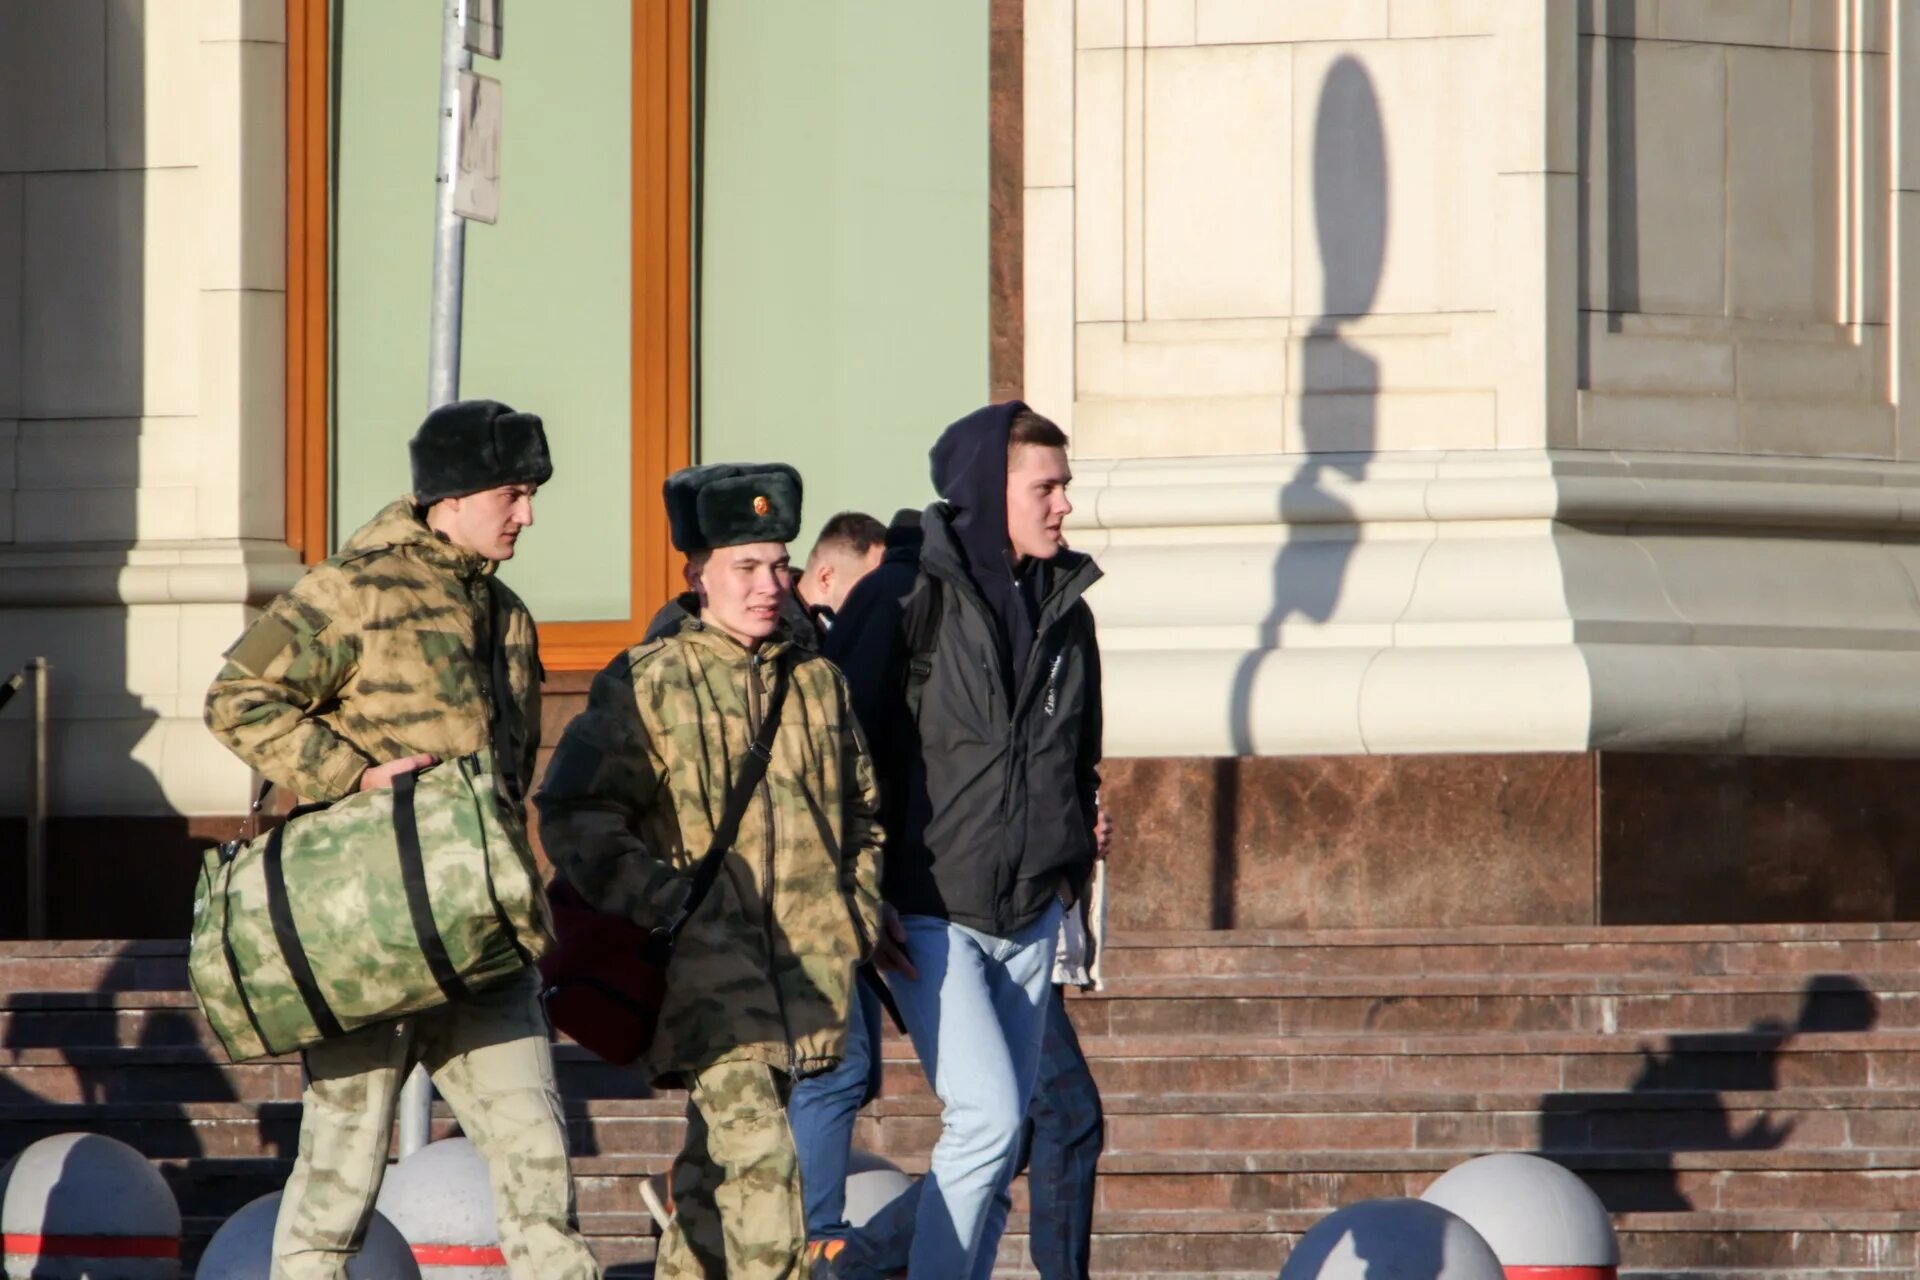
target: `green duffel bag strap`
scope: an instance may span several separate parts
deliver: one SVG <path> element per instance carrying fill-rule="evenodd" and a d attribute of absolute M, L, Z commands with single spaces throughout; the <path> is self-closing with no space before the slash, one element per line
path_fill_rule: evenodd
<path fill-rule="evenodd" d="M 295 807 L 269 836 L 262 863 L 270 925 L 301 999 L 321 1037 L 331 1039 L 344 1034 L 344 1030 L 320 989 L 308 955 L 293 918 L 291 901 L 286 886 L 283 862 L 284 833 L 295 819 L 328 808 L 327 804 L 317 803 Z M 406 807 L 409 822 L 412 817 L 412 794 L 409 786 Z M 400 806 L 396 802 L 396 826 Z M 418 847 L 416 839 L 415 854 L 417 863 Z M 248 1017 L 254 1017 L 249 1005 Z"/>
<path fill-rule="evenodd" d="M 448 1002 L 465 999 L 471 992 L 454 967 L 434 916 L 418 829 L 416 807 L 417 773 L 409 772 L 393 778 L 393 822 L 403 889 L 418 942 L 434 981 Z"/>

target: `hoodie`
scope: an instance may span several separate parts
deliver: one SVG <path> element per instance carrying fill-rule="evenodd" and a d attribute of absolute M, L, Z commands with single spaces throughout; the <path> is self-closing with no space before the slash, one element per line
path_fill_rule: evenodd
<path fill-rule="evenodd" d="M 1006 499 L 1008 441 L 1012 419 L 1028 406 L 1017 400 L 986 406 L 949 425 L 930 450 L 932 477 L 936 490 L 949 508 L 953 531 L 959 542 L 967 572 L 992 613 L 1011 691 L 1023 677 L 1031 650 L 1045 574 L 1043 565 L 1021 566 L 1014 561 L 1008 535 Z"/>

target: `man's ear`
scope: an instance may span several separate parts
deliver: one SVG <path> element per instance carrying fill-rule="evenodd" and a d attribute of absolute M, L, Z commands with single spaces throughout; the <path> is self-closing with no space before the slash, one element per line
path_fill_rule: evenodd
<path fill-rule="evenodd" d="M 688 589 L 701 597 L 703 605 L 705 597 L 700 568 L 693 560 L 689 559 L 683 563 L 683 578 Z"/>
<path fill-rule="evenodd" d="M 836 567 L 830 558 L 823 558 L 817 570 L 817 576 L 823 596 L 830 595 L 834 580 L 837 575 Z"/>

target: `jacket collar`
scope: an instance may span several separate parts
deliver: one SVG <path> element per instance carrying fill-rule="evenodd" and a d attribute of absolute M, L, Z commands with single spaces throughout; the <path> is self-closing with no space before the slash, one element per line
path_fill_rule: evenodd
<path fill-rule="evenodd" d="M 921 550 L 921 563 L 928 571 L 980 599 L 979 591 L 970 574 L 957 536 L 953 529 L 951 509 L 945 503 L 937 502 L 927 508 L 922 519 L 923 542 Z M 1090 555 L 1069 549 L 1062 551 L 1049 562 L 1048 592 L 1042 602 L 1040 626 L 1072 606 L 1103 574 Z"/>

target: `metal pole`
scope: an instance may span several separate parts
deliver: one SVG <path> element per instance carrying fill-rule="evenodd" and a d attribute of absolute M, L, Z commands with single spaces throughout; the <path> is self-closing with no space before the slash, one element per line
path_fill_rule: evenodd
<path fill-rule="evenodd" d="M 27 837 L 27 932 L 30 939 L 45 939 L 48 934 L 47 911 L 47 855 L 46 836 L 48 812 L 48 696 L 50 664 L 41 656 L 28 665 L 33 673 L 34 713 L 32 766 L 33 770 Z"/>
<path fill-rule="evenodd" d="M 445 0 L 440 85 L 440 115 L 437 171 L 428 400 L 430 409 L 458 399 L 460 364 L 465 220 L 455 213 L 453 205 L 460 135 L 460 75 L 471 68 L 472 56 L 465 43 L 467 0 Z"/>
<path fill-rule="evenodd" d="M 445 0 L 441 55 L 439 140 L 436 178 L 435 229 L 430 327 L 428 409 L 458 400 L 460 375 L 465 220 L 454 212 L 453 203 L 460 134 L 460 75 L 472 65 L 466 42 L 467 0 Z M 399 1104 L 399 1152 L 403 1159 L 430 1141 L 433 1090 L 423 1067 L 416 1066 L 404 1087 Z"/>

